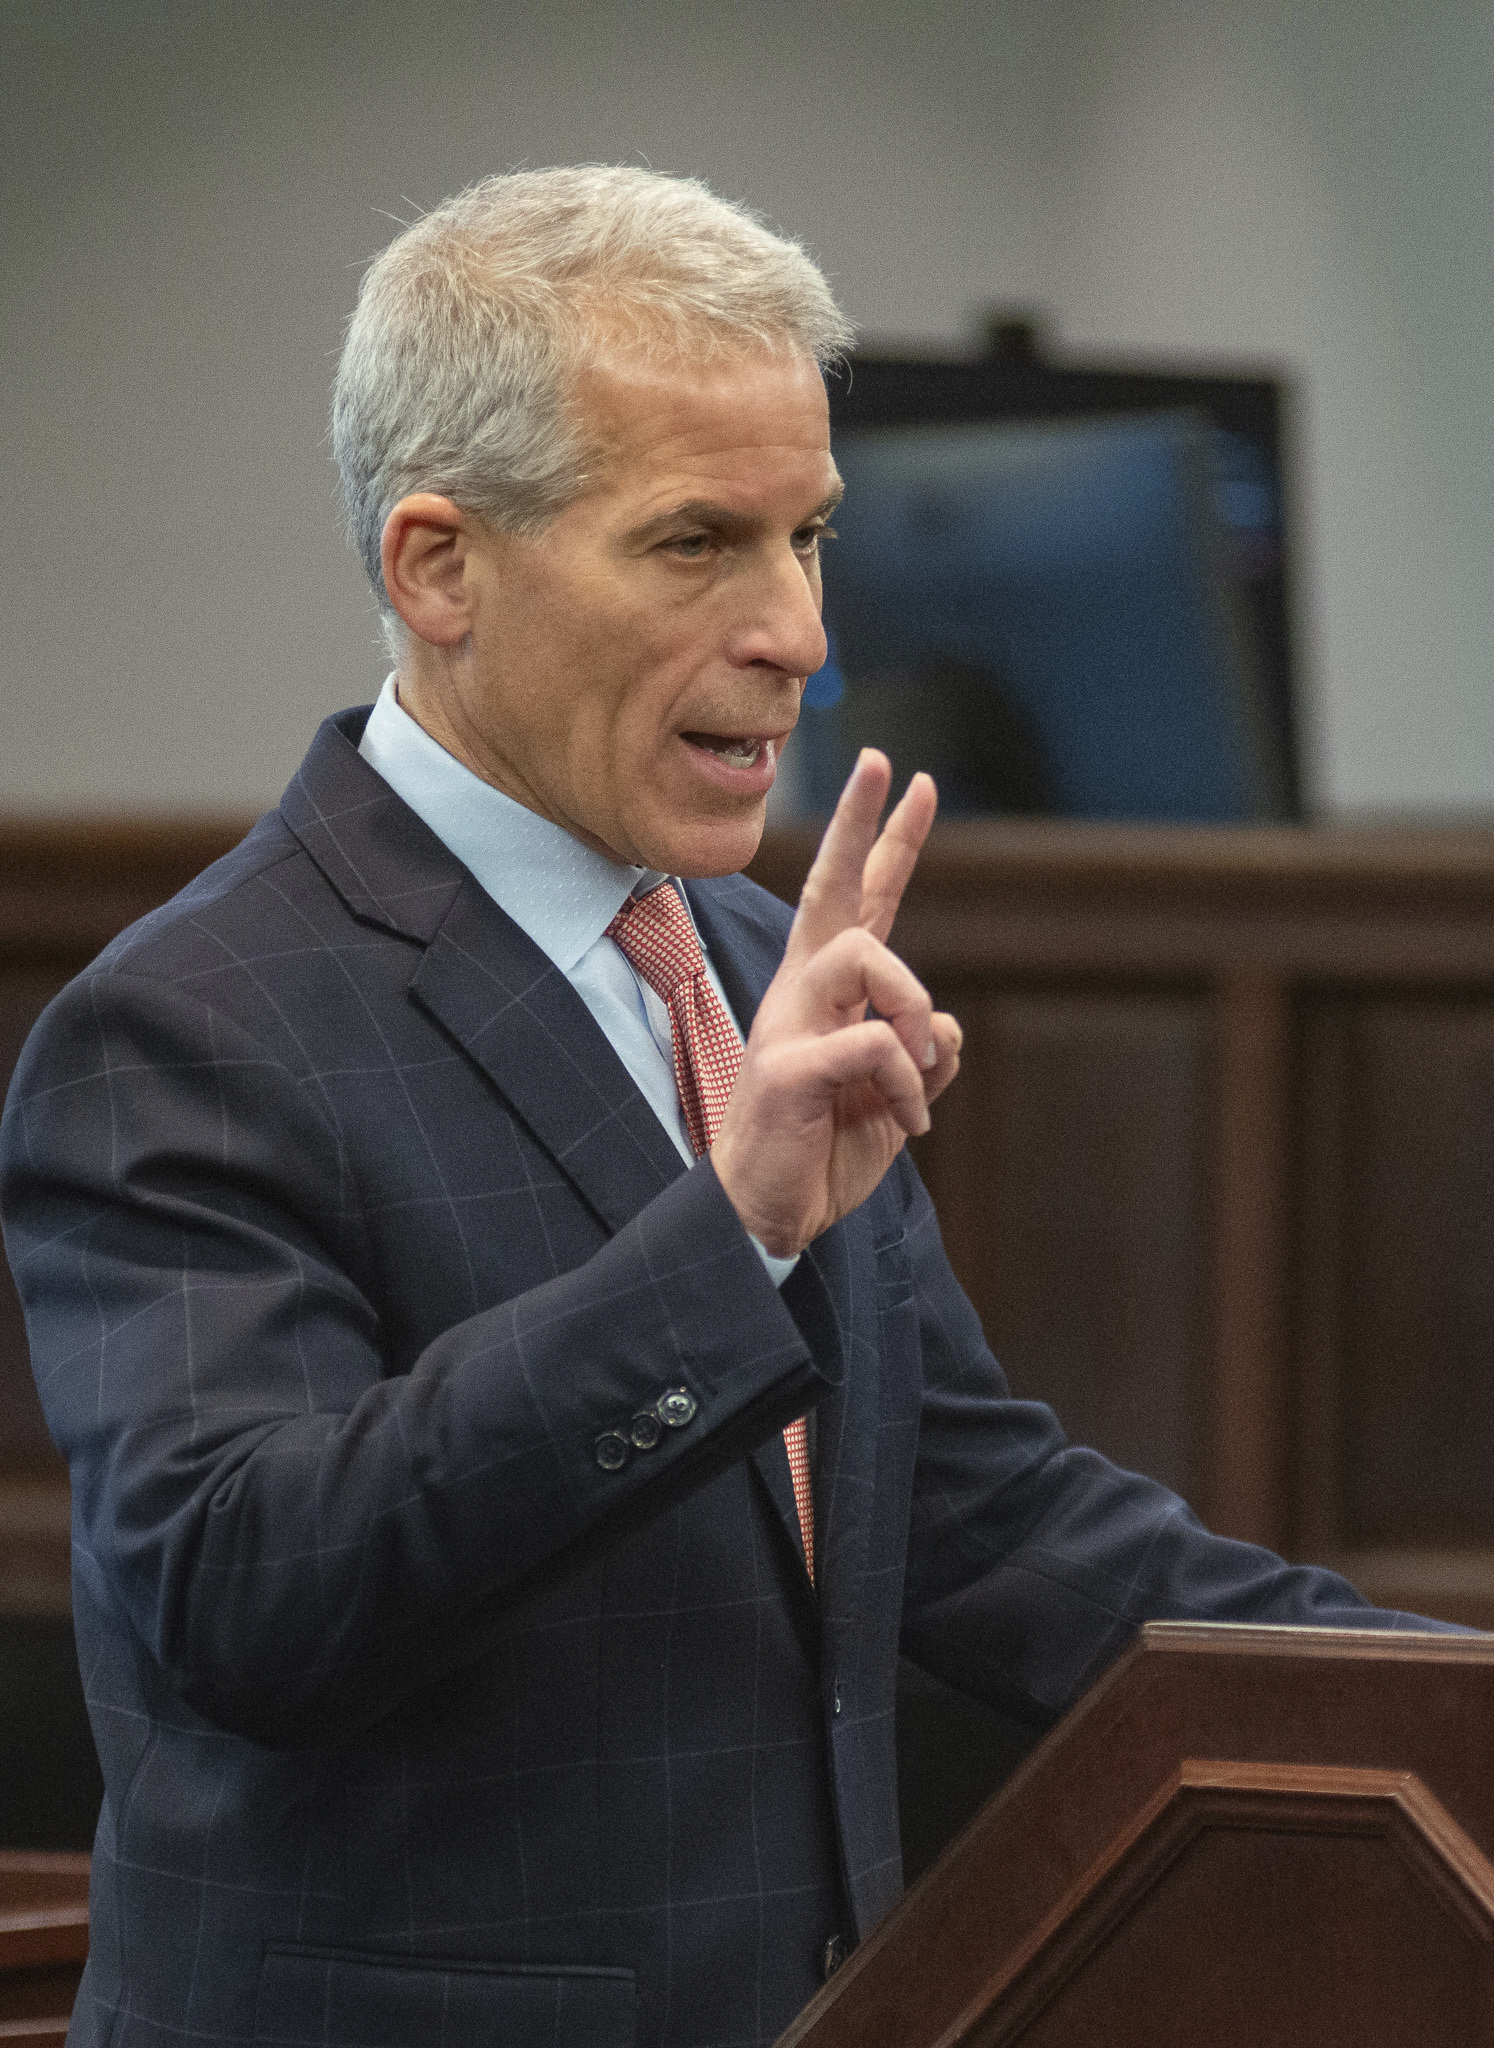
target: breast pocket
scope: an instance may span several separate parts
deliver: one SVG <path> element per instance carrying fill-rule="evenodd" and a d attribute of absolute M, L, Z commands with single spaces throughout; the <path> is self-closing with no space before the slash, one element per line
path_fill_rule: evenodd
<path fill-rule="evenodd" d="M 286 1947 L 268 1949 L 261 1971 L 254 2042 L 324 2048 L 633 2048 L 636 2032 L 636 1987 L 632 1971 L 606 1968 L 483 1964 L 387 1957 L 355 1952 Z"/>

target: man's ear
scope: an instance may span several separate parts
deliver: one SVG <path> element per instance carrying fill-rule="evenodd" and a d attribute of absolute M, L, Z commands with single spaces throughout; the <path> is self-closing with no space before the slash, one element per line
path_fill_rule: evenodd
<path fill-rule="evenodd" d="M 393 507 L 385 522 L 381 542 L 381 567 L 390 602 L 405 625 L 421 640 L 439 646 L 455 645 L 465 637 L 472 625 L 470 596 L 465 570 L 474 530 L 469 518 L 450 499 L 424 491 L 406 496 Z"/>

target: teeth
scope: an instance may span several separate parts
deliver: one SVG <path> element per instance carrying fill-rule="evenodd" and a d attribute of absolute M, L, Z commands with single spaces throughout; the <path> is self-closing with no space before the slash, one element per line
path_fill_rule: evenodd
<path fill-rule="evenodd" d="M 771 743 L 748 739 L 713 738 L 707 742 L 712 752 L 729 765 L 746 768 L 756 764 L 764 745 L 771 747 Z"/>
<path fill-rule="evenodd" d="M 696 731 L 681 735 L 688 741 L 713 753 L 726 764 L 741 769 L 751 768 L 761 763 L 771 766 L 775 764 L 781 743 L 771 738 L 762 740 L 745 736 L 725 736 Z"/>

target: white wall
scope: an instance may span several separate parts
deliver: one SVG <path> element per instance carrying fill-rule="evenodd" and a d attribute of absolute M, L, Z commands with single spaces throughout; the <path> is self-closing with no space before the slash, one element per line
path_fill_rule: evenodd
<path fill-rule="evenodd" d="M 1067 341 L 1094 349 L 1214 352 L 1287 364 L 1298 389 L 1297 523 L 1305 572 L 1299 631 L 1309 687 L 1305 710 L 1311 780 L 1324 807 L 1486 807 L 1494 801 L 1494 16 L 1486 0 L 1228 0 L 1130 0 L 1054 10 L 1062 77 L 1043 168 L 1049 295 Z"/>
<path fill-rule="evenodd" d="M 1345 0 L 1338 4 L 949 4 L 564 5 L 131 5 L 0 5 L 0 487 L 5 541 L 0 649 L 0 807 L 32 810 L 252 806 L 274 798 L 324 710 L 370 695 L 380 671 L 370 604 L 336 530 L 323 434 L 327 385 L 359 268 L 399 216 L 507 163 L 629 158 L 699 173 L 807 238 L 872 336 L 957 338 L 972 306 L 996 298 L 1047 302 L 1069 342 L 1124 352 L 1204 349 L 1286 360 L 1302 376 L 1312 724 L 1319 788 L 1333 804 L 1491 804 L 1494 791 L 1487 231 L 1494 80 L 1490 25 L 1472 5 Z"/>

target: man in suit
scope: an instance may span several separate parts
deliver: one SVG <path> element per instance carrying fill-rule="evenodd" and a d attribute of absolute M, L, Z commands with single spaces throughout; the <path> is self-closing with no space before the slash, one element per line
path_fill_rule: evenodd
<path fill-rule="evenodd" d="M 329 720 L 280 804 L 227 859 L 113 945 L 47 1012 L 19 1066 L 2 1133 L 7 1238 L 50 1425 L 72 1464 L 79 1653 L 107 1788 L 95 1852 L 91 1956 L 70 2039 L 139 2048 L 234 2042 L 702 2048 L 769 2042 L 900 1891 L 892 1699 L 897 1654 L 1045 1725 L 1152 1615 L 1363 1622 L 1368 1612 L 1343 1582 L 1208 1535 L 1174 1496 L 1068 1444 L 1047 1409 L 1013 1401 L 944 1260 L 932 1211 L 902 1148 L 957 1068 L 959 1034 L 885 942 L 935 802 L 918 778 L 879 834 L 889 766 L 862 758 L 794 916 L 740 878 L 805 677 L 821 660 L 818 553 L 837 490 L 819 365 L 847 336 L 824 281 L 800 251 L 689 183 L 596 169 L 492 179 L 407 231 L 366 279 L 340 371 L 334 426 L 353 526 L 390 625 L 397 670 L 376 706 Z"/>

